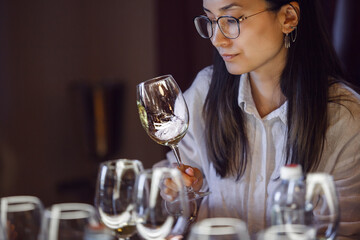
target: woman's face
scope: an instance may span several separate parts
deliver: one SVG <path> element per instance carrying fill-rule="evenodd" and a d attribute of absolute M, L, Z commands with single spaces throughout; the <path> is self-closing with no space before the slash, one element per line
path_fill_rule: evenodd
<path fill-rule="evenodd" d="M 224 60 L 228 71 L 232 74 L 241 74 L 249 72 L 260 72 L 267 73 L 267 71 L 277 71 L 281 72 L 285 64 L 287 50 L 284 46 L 284 36 L 282 30 L 282 26 L 278 18 L 276 13 L 270 11 L 266 11 L 249 18 L 240 23 L 240 35 L 235 39 L 228 39 L 222 34 L 217 25 L 214 25 L 214 32 L 211 38 L 212 43 L 217 49 Z M 248 16 L 264 10 L 268 7 L 265 0 L 203 0 L 203 6 L 206 14 L 211 20 L 216 19 L 221 16 L 228 15 L 238 18 L 244 16 Z"/>

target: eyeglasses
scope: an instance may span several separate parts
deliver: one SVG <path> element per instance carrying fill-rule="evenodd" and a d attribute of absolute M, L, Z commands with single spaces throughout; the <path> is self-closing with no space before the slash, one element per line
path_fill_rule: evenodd
<path fill-rule="evenodd" d="M 239 18 L 237 18 L 230 16 L 221 16 L 217 19 L 211 20 L 206 16 L 202 15 L 195 18 L 194 21 L 195 26 L 200 36 L 207 39 L 212 37 L 214 32 L 214 25 L 216 22 L 218 26 L 222 33 L 226 38 L 233 39 L 237 38 L 240 34 L 240 22 L 241 22 L 253 16 L 257 15 L 266 11 L 268 11 L 268 9 L 264 10 L 248 16 L 243 16 Z"/>

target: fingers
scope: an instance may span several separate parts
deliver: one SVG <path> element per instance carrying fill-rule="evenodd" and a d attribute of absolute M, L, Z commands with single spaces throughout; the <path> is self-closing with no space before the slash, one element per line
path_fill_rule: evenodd
<path fill-rule="evenodd" d="M 186 187 L 189 187 L 197 183 L 198 181 L 198 176 L 195 176 L 196 171 L 192 168 L 186 165 L 182 165 L 177 168 L 180 170 L 184 183 Z M 170 190 L 176 191 L 178 190 L 178 186 L 170 179 L 168 179 L 164 181 L 164 183 L 166 187 L 172 189 Z M 201 174 L 200 170 L 199 173 Z"/>
<path fill-rule="evenodd" d="M 168 188 L 166 188 L 160 191 L 160 193 L 161 197 L 167 201 L 172 201 L 176 199 L 178 194 L 178 192 L 176 191 L 174 191 Z"/>
<path fill-rule="evenodd" d="M 195 176 L 195 169 L 197 168 L 193 168 L 187 165 L 181 165 L 181 166 L 177 168 L 180 170 L 184 181 L 184 184 L 188 187 L 189 187 L 197 183 L 198 181 L 198 177 Z"/>
<path fill-rule="evenodd" d="M 178 191 L 178 187 L 177 184 L 170 179 L 166 179 L 164 182 L 165 187 L 173 191 Z"/>
<path fill-rule="evenodd" d="M 187 165 L 182 165 L 177 168 L 180 170 L 183 180 L 184 183 L 186 187 L 191 187 L 196 191 L 197 191 L 202 187 L 203 181 L 203 176 L 200 170 L 196 168 L 191 167 Z M 167 200 L 173 200 L 177 197 L 179 189 L 178 185 L 171 179 L 166 179 L 164 182 L 164 187 L 161 192 L 162 197 Z"/>
<path fill-rule="evenodd" d="M 192 187 L 194 191 L 199 191 L 203 184 L 203 176 L 200 170 L 199 169 L 184 165 L 184 173 L 182 173 L 183 175 L 184 182 L 187 187 Z"/>

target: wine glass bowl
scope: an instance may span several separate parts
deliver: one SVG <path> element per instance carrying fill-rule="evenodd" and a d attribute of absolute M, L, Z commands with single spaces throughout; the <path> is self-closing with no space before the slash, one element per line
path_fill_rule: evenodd
<path fill-rule="evenodd" d="M 148 80 L 137 85 L 137 103 L 140 119 L 143 127 L 151 139 L 152 139 L 159 144 L 170 147 L 173 149 L 178 161 L 179 166 L 181 163 L 180 157 L 177 153 L 177 143 L 183 138 L 187 131 L 189 122 L 189 115 L 187 105 L 180 89 L 176 82 L 171 75 L 165 75 Z"/>
<path fill-rule="evenodd" d="M 136 201 L 135 206 L 136 226 L 139 236 L 147 240 L 155 240 L 166 239 L 170 237 L 181 236 L 187 229 L 191 215 L 190 210 L 190 203 L 187 198 L 187 196 L 180 172 L 173 168 L 163 168 L 148 169 L 141 173 L 138 178 L 136 186 Z M 179 190 L 177 197 L 178 201 L 170 202 L 161 196 L 161 190 L 163 182 L 170 177 L 177 186 Z"/>
<path fill-rule="evenodd" d="M 95 206 L 100 217 L 105 226 L 112 230 L 114 235 L 119 239 L 126 239 L 134 235 L 136 231 L 135 222 L 133 217 L 134 199 L 134 189 L 137 175 L 143 170 L 142 164 L 139 160 L 120 159 L 103 162 L 100 164 L 98 173 L 95 202 Z"/>

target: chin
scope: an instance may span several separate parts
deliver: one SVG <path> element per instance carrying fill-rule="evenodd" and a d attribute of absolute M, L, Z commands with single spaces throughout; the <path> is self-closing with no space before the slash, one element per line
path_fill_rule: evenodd
<path fill-rule="evenodd" d="M 238 64 L 229 63 L 225 63 L 227 70 L 230 74 L 235 75 L 239 75 L 249 72 L 245 70 L 247 69 L 240 68 Z"/>

